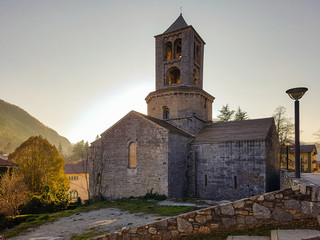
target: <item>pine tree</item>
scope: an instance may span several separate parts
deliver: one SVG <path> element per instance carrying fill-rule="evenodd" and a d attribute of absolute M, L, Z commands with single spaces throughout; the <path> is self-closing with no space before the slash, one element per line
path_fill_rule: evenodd
<path fill-rule="evenodd" d="M 220 121 L 225 122 L 226 122 L 231 120 L 233 115 L 235 112 L 233 109 L 232 111 L 227 103 L 224 107 L 223 105 L 220 111 L 219 109 L 220 114 L 216 117 L 218 117 Z"/>
<path fill-rule="evenodd" d="M 249 119 L 247 112 L 240 110 L 242 109 L 238 106 L 237 110 L 235 114 L 234 120 L 245 120 Z"/>

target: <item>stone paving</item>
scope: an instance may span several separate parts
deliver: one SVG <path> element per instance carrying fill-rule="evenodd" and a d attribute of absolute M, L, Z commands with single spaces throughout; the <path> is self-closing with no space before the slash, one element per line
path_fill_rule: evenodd
<path fill-rule="evenodd" d="M 320 173 L 303 173 L 302 172 L 301 177 L 310 182 L 318 186 L 320 186 Z"/>
<path fill-rule="evenodd" d="M 271 231 L 271 240 L 313 240 L 320 239 L 320 238 L 317 238 L 317 236 L 320 236 L 320 231 L 314 230 L 304 229 L 300 229 L 302 230 L 275 230 Z"/>

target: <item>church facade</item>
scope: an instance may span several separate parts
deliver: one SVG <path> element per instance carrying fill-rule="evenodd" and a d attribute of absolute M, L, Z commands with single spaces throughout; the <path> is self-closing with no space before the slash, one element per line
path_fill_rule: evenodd
<path fill-rule="evenodd" d="M 111 127 L 101 134 L 101 138 L 91 144 L 90 159 L 91 170 L 90 175 L 90 187 L 91 195 L 113 199 L 134 196 L 142 196 L 151 191 L 173 198 L 193 197 L 214 199 L 218 200 L 227 199 L 232 200 L 255 195 L 274 190 L 279 189 L 279 157 L 278 140 L 273 118 L 216 123 L 212 123 L 212 104 L 215 98 L 203 90 L 203 56 L 205 43 L 193 27 L 186 24 L 181 14 L 174 23 L 162 34 L 155 36 L 156 46 L 156 90 L 152 92 L 145 98 L 148 111 L 147 115 L 132 111 L 125 116 Z"/>

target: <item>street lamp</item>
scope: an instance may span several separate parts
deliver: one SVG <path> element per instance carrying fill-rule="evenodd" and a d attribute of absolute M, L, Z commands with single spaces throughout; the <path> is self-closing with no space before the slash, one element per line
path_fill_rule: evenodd
<path fill-rule="evenodd" d="M 299 100 L 305 93 L 308 89 L 304 87 L 299 87 L 301 88 L 293 88 L 286 91 L 286 92 L 289 96 L 291 99 L 295 100 L 295 176 L 296 178 L 300 178 L 300 145 L 299 126 Z"/>

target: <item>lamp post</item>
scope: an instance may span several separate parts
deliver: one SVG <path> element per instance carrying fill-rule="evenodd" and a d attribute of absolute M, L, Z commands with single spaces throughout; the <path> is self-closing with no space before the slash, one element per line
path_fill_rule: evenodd
<path fill-rule="evenodd" d="M 308 89 L 304 87 L 299 87 L 301 88 L 293 88 L 286 91 L 286 92 L 289 96 L 291 99 L 295 100 L 295 176 L 296 178 L 300 178 L 300 147 L 299 120 L 299 100 L 305 93 Z"/>

